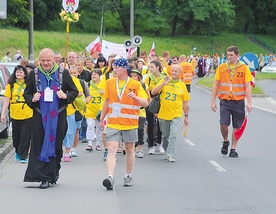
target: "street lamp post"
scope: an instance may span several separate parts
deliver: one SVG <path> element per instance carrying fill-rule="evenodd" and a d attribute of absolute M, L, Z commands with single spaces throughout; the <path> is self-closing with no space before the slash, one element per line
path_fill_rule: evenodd
<path fill-rule="evenodd" d="M 130 38 L 133 38 L 134 36 L 134 0 L 130 0 Z"/>
<path fill-rule="evenodd" d="M 33 0 L 29 0 L 29 10 L 31 13 L 31 17 L 29 23 L 29 48 L 28 52 L 29 50 L 29 54 L 28 56 L 29 60 L 34 60 L 34 37 L 33 33 L 34 29 L 34 24 L 33 7 Z"/>
<path fill-rule="evenodd" d="M 100 36 L 103 36 L 103 24 L 104 10 L 104 0 L 102 0 L 102 10 L 101 23 Z"/>

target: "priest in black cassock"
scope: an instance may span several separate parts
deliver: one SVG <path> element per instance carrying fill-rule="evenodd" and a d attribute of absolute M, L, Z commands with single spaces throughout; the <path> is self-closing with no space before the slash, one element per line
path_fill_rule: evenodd
<path fill-rule="evenodd" d="M 55 184 L 59 177 L 60 163 L 62 156 L 62 144 L 67 130 L 66 109 L 66 105 L 73 102 L 78 95 L 78 91 L 70 75 L 68 70 L 64 69 L 56 64 L 54 60 L 54 53 L 50 48 L 41 49 L 39 56 L 40 64 L 39 68 L 31 71 L 29 75 L 24 93 L 24 97 L 27 104 L 29 106 L 33 109 L 33 115 L 31 133 L 31 147 L 27 170 L 24 178 L 24 182 L 41 182 L 40 188 L 45 189 L 49 187 L 49 184 Z"/>

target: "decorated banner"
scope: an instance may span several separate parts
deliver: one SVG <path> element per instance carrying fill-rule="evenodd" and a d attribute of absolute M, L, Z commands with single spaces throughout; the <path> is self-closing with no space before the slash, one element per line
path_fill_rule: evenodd
<path fill-rule="evenodd" d="M 67 13 L 72 13 L 76 11 L 79 5 L 79 0 L 63 0 L 62 3 L 62 5 L 64 9 Z"/>
<path fill-rule="evenodd" d="M 98 53 L 101 53 L 102 48 L 100 40 L 100 39 L 99 35 L 95 40 L 90 43 L 86 48 L 87 52 L 89 52 L 92 57 L 93 55 L 93 58 L 98 58 L 96 57 Z"/>
<path fill-rule="evenodd" d="M 64 9 L 62 11 L 61 9 L 60 16 L 62 21 L 65 22 L 66 22 L 66 36 L 65 53 L 65 59 L 67 56 L 68 44 L 68 40 L 70 28 L 70 24 L 73 22 L 78 22 L 79 20 L 80 15 L 76 12 L 75 12 L 79 5 L 79 0 L 63 0 L 62 3 Z"/>
<path fill-rule="evenodd" d="M 102 53 L 105 58 L 109 58 L 107 57 L 111 54 L 115 54 L 121 57 L 126 58 L 126 49 L 124 45 L 123 44 L 119 44 L 106 41 L 107 40 L 102 40 Z"/>

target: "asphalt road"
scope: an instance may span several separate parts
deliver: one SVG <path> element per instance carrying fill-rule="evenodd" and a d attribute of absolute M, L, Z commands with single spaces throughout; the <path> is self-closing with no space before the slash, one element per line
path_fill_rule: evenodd
<path fill-rule="evenodd" d="M 256 84 L 262 88 L 266 95 L 274 99 L 275 101 L 276 99 L 276 80 L 260 80 L 262 81 L 258 80 Z"/>
<path fill-rule="evenodd" d="M 276 213 L 276 189 L 275 176 L 276 168 L 275 164 L 276 160 L 275 152 L 276 148 L 274 130 L 275 132 L 275 114 L 254 108 L 249 116 L 247 127 L 238 145 L 239 158 L 235 159 L 220 155 L 221 139 L 219 128 L 219 113 L 210 111 L 210 93 L 193 85 L 191 96 L 188 134 L 186 138 L 180 132 L 180 139 L 175 163 L 170 163 L 164 160 L 164 155 L 147 155 L 142 159 L 137 159 L 133 175 L 134 183 L 133 187 L 123 187 L 124 165 L 124 155 L 118 154 L 115 176 L 116 188 L 112 191 L 106 191 L 101 182 L 106 176 L 105 164 L 102 160 L 102 152 L 93 151 L 89 153 L 85 151 L 86 144 L 80 143 L 78 147 L 79 156 L 69 163 L 62 162 L 62 167 L 58 184 L 45 190 L 37 188 L 39 183 L 22 183 L 26 166 L 14 160 L 14 155 L 11 151 L 0 164 L 0 206 L 1 213 L 10 214 L 19 213 L 26 214 L 67 213 L 136 214 L 140 213 L 151 214 L 186 213 L 190 214 L 198 213 L 211 214 L 215 213 L 256 214 L 263 213 L 268 214 Z M 147 151 L 146 144 L 143 151 Z"/>

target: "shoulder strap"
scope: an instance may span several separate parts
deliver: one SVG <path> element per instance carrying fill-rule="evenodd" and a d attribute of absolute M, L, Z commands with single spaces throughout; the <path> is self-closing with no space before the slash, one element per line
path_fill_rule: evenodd
<path fill-rule="evenodd" d="M 105 73 L 106 79 L 107 81 L 109 78 L 109 76 L 110 72 L 106 72 L 108 73 Z"/>
<path fill-rule="evenodd" d="M 142 86 L 145 91 L 146 91 L 146 84 L 144 83 L 142 83 Z"/>
<path fill-rule="evenodd" d="M 80 79 L 80 82 L 83 89 L 83 93 L 85 90 L 85 84 L 84 86 L 85 82 L 84 80 Z"/>
<path fill-rule="evenodd" d="M 64 68 L 61 66 L 58 68 L 58 78 L 60 86 L 60 88 L 62 87 L 63 75 Z M 35 83 L 37 90 L 38 91 L 39 91 L 38 88 L 39 75 L 38 74 L 38 68 L 36 68 L 34 69 L 35 77 Z"/>
<path fill-rule="evenodd" d="M 35 77 L 35 84 L 37 91 L 39 91 L 38 86 L 39 77 L 38 74 L 38 68 L 36 68 L 34 69 Z"/>
<path fill-rule="evenodd" d="M 59 81 L 60 87 L 61 89 L 63 80 L 63 75 L 64 67 L 60 66 L 58 70 L 59 73 L 58 74 Z"/>

